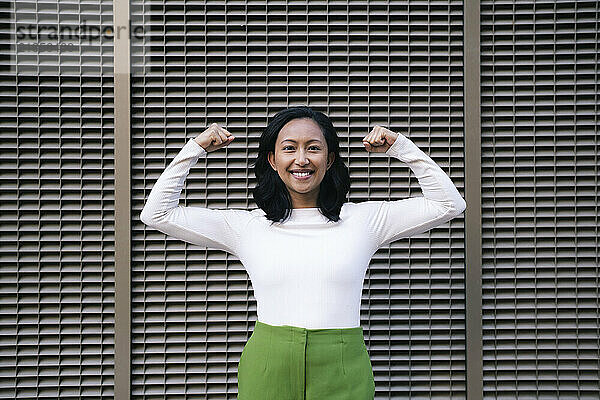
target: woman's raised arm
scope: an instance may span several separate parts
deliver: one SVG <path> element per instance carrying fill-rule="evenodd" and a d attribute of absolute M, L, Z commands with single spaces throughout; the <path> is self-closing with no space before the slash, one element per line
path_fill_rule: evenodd
<path fill-rule="evenodd" d="M 466 203 L 448 175 L 425 153 L 414 144 L 410 139 L 399 133 L 392 132 L 381 127 L 384 131 L 379 131 L 387 141 L 397 135 L 395 141 L 385 150 L 385 154 L 394 157 L 408 165 L 418 179 L 423 196 L 415 197 L 392 201 L 368 201 L 361 204 L 369 208 L 368 228 L 375 237 L 377 248 L 402 238 L 425 232 L 450 220 L 461 214 L 466 208 Z M 371 143 L 365 143 L 367 150 L 377 148 Z M 378 143 L 375 137 L 367 135 L 371 142 Z"/>
<path fill-rule="evenodd" d="M 139 219 L 145 224 L 170 236 L 193 244 L 226 251 L 238 256 L 237 248 L 245 225 L 250 220 L 250 212 L 245 210 L 237 210 L 231 209 L 223 210 L 198 207 L 188 207 L 178 205 L 180 195 L 186 178 L 192 166 L 196 164 L 199 158 L 206 156 L 208 152 L 228 145 L 235 138 L 228 132 L 214 123 L 204 132 L 194 139 L 190 139 L 162 173 L 154 185 L 147 199 Z"/>

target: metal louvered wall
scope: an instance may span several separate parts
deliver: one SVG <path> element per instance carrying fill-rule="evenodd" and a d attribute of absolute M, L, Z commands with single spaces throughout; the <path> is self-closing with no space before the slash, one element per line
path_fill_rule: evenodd
<path fill-rule="evenodd" d="M 598 41 L 599 5 L 597 1 L 519 2 L 481 1 L 482 218 L 483 248 L 482 252 L 484 388 L 484 398 L 600 399 L 600 355 L 598 189 L 599 162 L 598 133 Z"/>
<path fill-rule="evenodd" d="M 259 138 L 268 121 L 277 111 L 292 105 L 306 104 L 329 115 L 337 129 L 353 183 L 349 201 L 397 199 L 422 195 L 418 183 L 407 166 L 385 156 L 366 153 L 360 141 L 377 123 L 405 133 L 447 171 L 459 188 L 463 188 L 463 83 L 462 2 L 454 1 L 437 6 L 426 2 L 411 2 L 295 5 L 286 2 L 252 3 L 158 3 L 131 1 L 133 27 L 144 26 L 143 38 L 132 38 L 131 53 L 132 219 L 132 399 L 143 399 L 155 395 L 168 397 L 235 398 L 237 391 L 236 373 L 239 357 L 256 321 L 256 305 L 250 281 L 240 261 L 222 251 L 207 250 L 175 240 L 143 225 L 138 216 L 156 179 L 189 138 L 196 136 L 214 121 L 227 127 L 238 139 L 225 149 L 200 159 L 187 178 L 180 204 L 221 208 L 255 208 L 250 189 L 256 184 L 248 163 L 255 157 Z M 465 398 L 464 231 L 461 216 L 442 227 L 381 249 L 373 258 L 365 280 L 362 308 L 362 324 L 374 370 L 377 398 Z"/>
<path fill-rule="evenodd" d="M 2 171 L 2 285 L 0 329 L 0 399 L 113 399 L 114 337 L 114 280 L 113 93 L 112 42 L 103 36 L 74 32 L 85 23 L 89 28 L 111 26 L 113 2 L 102 0 L 87 1 L 60 0 L 3 2 L 1 43 L 4 51 L 1 76 Z M 58 36 L 59 28 L 69 28 Z"/>
<path fill-rule="evenodd" d="M 133 399 L 236 398 L 238 358 L 256 320 L 256 304 L 248 277 L 240 261 L 224 252 L 187 245 L 141 224 L 138 216 L 156 179 L 185 143 L 215 121 L 225 126 L 238 137 L 232 145 L 199 161 L 189 175 L 180 203 L 217 208 L 255 208 L 250 190 L 256 184 L 248 162 L 255 157 L 259 137 L 269 118 L 287 106 L 306 104 L 326 113 L 334 122 L 353 181 L 349 201 L 398 199 L 422 194 L 409 169 L 396 160 L 365 153 L 359 140 L 377 123 L 406 134 L 449 174 L 462 193 L 476 185 L 468 165 L 467 123 L 474 109 L 466 99 L 469 85 L 467 25 L 481 22 L 481 219 L 467 227 L 463 217 L 413 238 L 400 240 L 375 253 L 365 280 L 361 320 L 376 379 L 376 398 L 494 398 L 600 399 L 600 338 L 598 245 L 598 1 L 481 1 L 481 21 L 466 12 L 474 3 L 423 1 L 301 4 L 282 2 L 157 2 L 130 0 L 132 27 L 129 38 L 115 38 L 115 67 L 131 64 L 131 124 L 118 130 L 131 138 L 131 186 L 117 182 L 115 142 L 117 113 L 112 103 L 129 104 L 121 79 L 113 78 L 113 40 L 88 32 L 59 40 L 69 46 L 56 48 L 57 37 L 36 35 L 53 27 L 109 27 L 125 3 L 100 0 L 22 0 L 5 3 L 2 16 L 12 35 L 0 36 L 4 49 L 2 71 L 3 170 L 2 285 L 0 336 L 0 398 L 100 398 Z M 483 390 L 481 394 L 465 349 L 481 347 L 474 332 L 466 332 L 465 311 L 473 317 L 473 285 L 465 306 L 465 276 L 479 266 L 464 235 L 477 236 L 482 224 L 483 301 Z M 131 340 L 131 355 L 115 354 L 115 252 L 118 248 L 132 251 L 130 257 L 116 259 L 120 272 L 131 269 L 131 301 L 118 307 L 122 318 L 131 316 L 131 329 L 120 330 L 121 342 Z M 131 242 L 115 240 L 115 211 L 131 212 Z M 131 40 L 131 58 L 116 52 L 118 40 Z M 131 208 L 115 201 L 115 192 L 131 194 Z M 465 195 L 470 213 L 475 203 Z"/>

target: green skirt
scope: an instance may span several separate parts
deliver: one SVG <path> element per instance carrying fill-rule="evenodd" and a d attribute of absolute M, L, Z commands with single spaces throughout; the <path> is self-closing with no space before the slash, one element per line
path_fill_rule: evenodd
<path fill-rule="evenodd" d="M 238 367 L 238 400 L 278 399 L 295 400 L 337 399 L 370 400 L 374 398 L 375 386 L 371 362 L 364 340 L 362 327 L 329 329 L 310 329 L 292 326 L 275 326 L 256 321 L 254 329 L 242 352 Z"/>

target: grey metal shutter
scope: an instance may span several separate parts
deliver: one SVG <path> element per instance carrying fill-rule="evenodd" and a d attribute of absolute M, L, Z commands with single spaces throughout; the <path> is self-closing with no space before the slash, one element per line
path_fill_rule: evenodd
<path fill-rule="evenodd" d="M 484 387 L 484 398 L 600 399 L 600 343 L 598 231 L 598 40 L 598 1 L 522 2 L 481 1 L 482 199 L 482 249 Z"/>
<path fill-rule="evenodd" d="M 133 217 L 132 234 L 132 398 L 180 398 L 185 394 L 199 398 L 236 398 L 238 358 L 255 324 L 256 306 L 250 282 L 241 262 L 225 253 L 191 246 L 142 225 L 138 215 L 156 179 L 190 137 L 195 137 L 213 121 L 224 125 L 238 138 L 227 149 L 200 159 L 189 175 L 179 204 L 223 208 L 256 208 L 250 191 L 256 184 L 248 162 L 255 157 L 259 136 L 275 112 L 292 105 L 307 104 L 331 116 L 341 138 L 343 153 L 353 181 L 349 201 L 392 200 L 421 195 L 417 180 L 406 165 L 382 155 L 367 155 L 359 141 L 376 123 L 404 133 L 441 165 L 461 190 L 463 186 L 463 134 L 462 1 L 436 6 L 426 2 L 304 5 L 273 3 L 265 4 L 160 4 L 134 0 L 130 9 L 134 28 L 143 25 L 143 34 L 132 38 L 132 81 L 131 85 Z M 462 216 L 430 232 L 397 242 L 375 254 L 366 276 L 363 296 L 362 323 L 374 370 L 378 398 L 465 398 L 464 228 Z"/>
<path fill-rule="evenodd" d="M 2 288 L 0 330 L 0 398 L 113 399 L 114 337 L 114 243 L 113 94 L 112 41 L 104 37 L 75 34 L 74 29 L 83 26 L 101 28 L 112 25 L 112 0 L 90 1 L 49 0 L 4 2 L 3 31 L 2 95 L 2 212 L 1 245 L 3 256 L 1 267 Z M 62 32 L 58 38 L 51 33 Z"/>

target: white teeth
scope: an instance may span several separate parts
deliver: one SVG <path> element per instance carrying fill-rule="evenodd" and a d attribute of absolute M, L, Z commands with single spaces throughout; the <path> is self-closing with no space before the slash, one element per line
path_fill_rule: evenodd
<path fill-rule="evenodd" d="M 300 177 L 304 177 L 310 175 L 310 173 L 308 172 L 304 172 L 300 173 L 296 172 L 292 172 L 292 174 L 294 174 L 296 176 Z"/>

